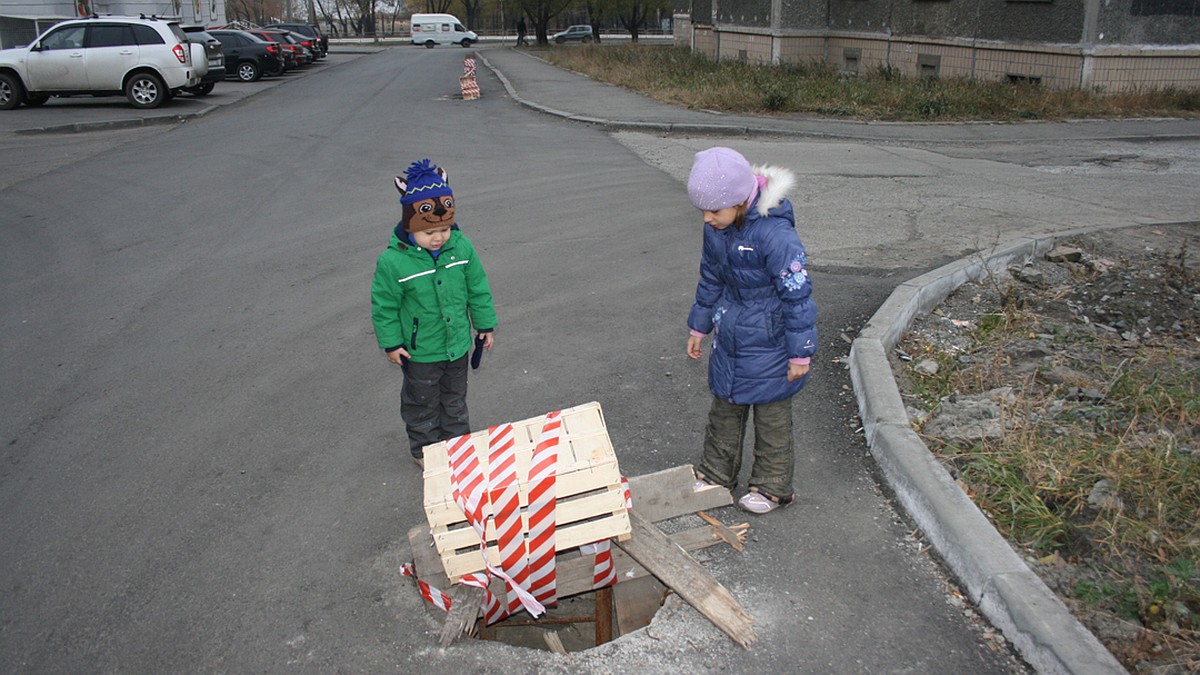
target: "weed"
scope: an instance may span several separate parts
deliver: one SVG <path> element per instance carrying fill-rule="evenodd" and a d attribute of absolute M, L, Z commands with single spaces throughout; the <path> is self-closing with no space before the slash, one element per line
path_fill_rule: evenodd
<path fill-rule="evenodd" d="M 1015 84 L 954 78 L 904 77 L 896 68 L 878 67 L 858 77 L 845 77 L 831 66 L 818 62 L 794 64 L 749 64 L 732 60 L 716 62 L 686 48 L 640 45 L 548 49 L 545 57 L 556 65 L 675 104 L 692 108 L 748 113 L 810 113 L 849 118 L 909 121 L 1002 120 L 1124 117 L 1129 115 L 1200 117 L 1200 90 L 1151 90 L 1108 95 L 1097 91 L 1053 90 L 1030 84 Z"/>

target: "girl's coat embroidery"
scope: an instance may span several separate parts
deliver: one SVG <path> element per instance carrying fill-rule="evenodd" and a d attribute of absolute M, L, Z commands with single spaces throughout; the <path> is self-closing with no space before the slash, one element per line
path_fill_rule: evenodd
<path fill-rule="evenodd" d="M 807 271 L 804 268 L 804 261 L 802 257 L 797 255 L 787 267 L 780 273 L 780 277 L 785 287 L 793 291 L 798 290 L 804 286 L 808 279 Z"/>

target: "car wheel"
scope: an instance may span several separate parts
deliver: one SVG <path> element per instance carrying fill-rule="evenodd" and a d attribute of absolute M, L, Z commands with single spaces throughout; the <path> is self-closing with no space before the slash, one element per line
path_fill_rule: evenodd
<path fill-rule="evenodd" d="M 461 47 L 465 48 L 469 48 L 471 46 L 472 42 L 469 38 L 465 38 L 460 43 Z"/>
<path fill-rule="evenodd" d="M 590 44 L 592 42 L 593 38 L 590 36 L 585 36 L 582 40 L 582 42 L 586 44 Z"/>
<path fill-rule="evenodd" d="M 215 82 L 207 82 L 187 89 L 188 92 L 196 96 L 205 96 L 212 92 L 215 86 Z"/>
<path fill-rule="evenodd" d="M 25 98 L 25 91 L 20 81 L 13 75 L 5 73 L 0 73 L 0 110 L 10 110 L 18 107 Z"/>
<path fill-rule="evenodd" d="M 563 44 L 566 42 L 566 38 L 562 37 L 559 37 L 554 40 L 558 44 Z"/>
<path fill-rule="evenodd" d="M 157 75 L 147 72 L 141 72 L 130 77 L 125 86 L 125 94 L 130 104 L 137 108 L 148 109 L 158 107 L 168 100 L 168 92 L 163 82 Z"/>
<path fill-rule="evenodd" d="M 257 81 L 261 78 L 262 74 L 258 66 L 252 62 L 243 62 L 238 65 L 237 75 L 239 80 L 246 82 L 253 82 Z"/>
<path fill-rule="evenodd" d="M 429 49 L 433 49 L 435 46 L 435 42 L 431 40 L 429 40 L 425 42 L 425 47 Z"/>
<path fill-rule="evenodd" d="M 47 102 L 50 97 L 49 95 L 39 94 L 29 95 L 27 94 L 24 101 L 25 105 L 32 107 L 40 106 Z"/>

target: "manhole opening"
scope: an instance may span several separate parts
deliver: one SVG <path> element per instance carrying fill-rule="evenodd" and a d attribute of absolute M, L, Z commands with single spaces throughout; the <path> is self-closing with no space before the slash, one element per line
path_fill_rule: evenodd
<path fill-rule="evenodd" d="M 515 646 L 561 653 L 579 652 L 593 648 L 648 625 L 661 606 L 668 590 L 654 577 L 643 577 L 592 592 L 580 594 L 561 600 L 536 620 L 525 611 L 485 627 L 480 619 L 477 629 L 479 638 Z"/>

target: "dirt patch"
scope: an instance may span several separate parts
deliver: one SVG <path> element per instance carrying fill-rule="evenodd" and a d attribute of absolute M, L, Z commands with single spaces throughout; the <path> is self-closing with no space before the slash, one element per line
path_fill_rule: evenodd
<path fill-rule="evenodd" d="M 1196 514 L 1200 497 L 1200 226 L 1174 225 L 1102 231 L 1058 241 L 1055 251 L 958 289 L 930 315 L 918 318 L 893 355 L 893 368 L 913 424 L 940 460 L 1014 547 L 1075 614 L 1132 672 L 1200 673 L 1200 528 Z"/>

